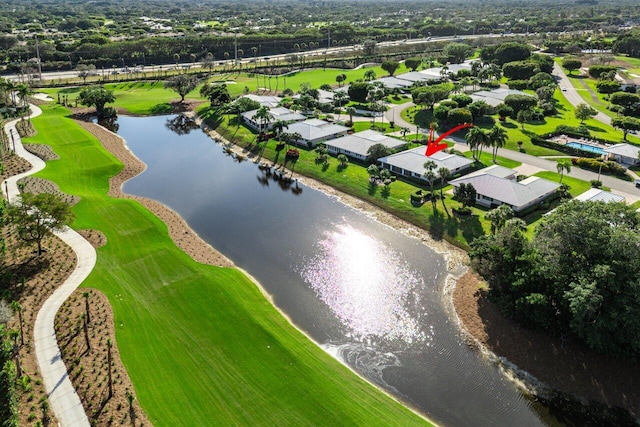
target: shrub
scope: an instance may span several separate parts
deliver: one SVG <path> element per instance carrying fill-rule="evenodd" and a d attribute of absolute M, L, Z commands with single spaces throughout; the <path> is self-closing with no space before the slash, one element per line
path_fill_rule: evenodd
<path fill-rule="evenodd" d="M 601 75 L 616 70 L 616 66 L 606 65 L 594 65 L 590 66 L 588 71 L 590 76 L 597 79 L 601 77 Z"/>
<path fill-rule="evenodd" d="M 528 88 L 528 80 L 523 80 L 517 79 L 515 80 L 510 80 L 506 83 L 510 89 L 519 90 L 523 90 Z"/>
<path fill-rule="evenodd" d="M 468 109 L 464 108 L 454 108 L 449 111 L 447 116 L 447 120 L 450 125 L 454 126 L 465 123 L 471 123 L 473 119 L 472 114 Z"/>

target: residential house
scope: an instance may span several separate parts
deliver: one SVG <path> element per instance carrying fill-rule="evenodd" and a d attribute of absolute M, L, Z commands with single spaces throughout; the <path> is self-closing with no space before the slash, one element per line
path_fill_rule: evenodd
<path fill-rule="evenodd" d="M 304 144 L 311 148 L 316 146 L 318 143 L 337 138 L 346 135 L 350 128 L 344 126 L 318 119 L 309 119 L 307 120 L 293 123 L 288 126 L 287 133 L 297 133 L 302 137 L 295 141 L 291 141 L 300 145 Z"/>
<path fill-rule="evenodd" d="M 522 91 L 511 89 L 500 88 L 489 91 L 484 90 L 478 91 L 470 95 L 473 101 L 485 101 L 489 106 L 495 107 L 500 104 L 504 102 L 505 98 L 509 95 L 520 95 L 533 96 Z"/>
<path fill-rule="evenodd" d="M 518 182 L 516 178 L 516 171 L 496 165 L 493 165 L 449 182 L 456 188 L 463 184 L 472 184 L 477 193 L 476 203 L 486 207 L 493 208 L 505 204 L 512 208 L 514 212 L 518 213 L 543 201 L 557 192 L 560 184 L 534 176 L 530 177 Z"/>
<path fill-rule="evenodd" d="M 266 106 L 270 108 L 278 107 L 283 98 L 275 96 L 265 96 L 252 94 L 243 95 L 244 98 L 247 98 L 257 102 L 262 106 Z"/>
<path fill-rule="evenodd" d="M 603 148 L 608 158 L 612 159 L 624 166 L 632 166 L 640 163 L 639 157 L 638 156 L 640 152 L 640 147 L 627 143 L 623 143 L 621 144 L 617 144 L 610 147 Z"/>
<path fill-rule="evenodd" d="M 574 199 L 581 201 L 598 201 L 612 203 L 625 203 L 625 197 L 600 189 L 596 188 L 590 188 L 590 189 L 579 195 Z"/>
<path fill-rule="evenodd" d="M 266 124 L 266 129 L 262 130 L 270 130 L 275 122 L 280 121 L 288 124 L 293 122 L 302 121 L 307 118 L 303 115 L 292 111 L 283 107 L 276 107 L 269 110 L 269 114 L 271 117 L 271 121 Z M 258 132 L 261 131 L 261 121 L 255 117 L 258 110 L 252 110 L 247 112 L 242 113 L 241 116 L 245 124 Z"/>
<path fill-rule="evenodd" d="M 437 166 L 435 172 L 442 167 L 446 167 L 450 172 L 452 176 L 460 173 L 472 167 L 473 161 L 465 157 L 440 151 L 430 156 L 426 156 L 426 146 L 421 146 L 413 149 L 404 151 L 378 159 L 382 168 L 388 169 L 393 173 L 400 175 L 425 181 L 424 174 L 426 171 L 424 165 L 427 161 L 431 160 L 435 162 Z"/>
<path fill-rule="evenodd" d="M 344 154 L 348 156 L 362 161 L 366 160 L 368 151 L 370 147 L 376 144 L 381 144 L 393 150 L 397 150 L 405 146 L 406 142 L 398 139 L 387 136 L 379 132 L 371 130 L 365 130 L 360 132 L 337 138 L 329 140 L 324 142 L 329 153 L 336 155 L 339 154 Z"/>

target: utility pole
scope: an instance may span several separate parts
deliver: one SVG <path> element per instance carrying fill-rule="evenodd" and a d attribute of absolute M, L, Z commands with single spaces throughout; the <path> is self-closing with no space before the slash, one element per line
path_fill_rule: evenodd
<path fill-rule="evenodd" d="M 42 74 L 41 61 L 40 57 L 38 40 L 37 33 L 35 36 L 36 46 L 36 50 L 38 67 L 38 71 L 39 79 L 42 80 Z"/>
<path fill-rule="evenodd" d="M 331 43 L 330 28 L 328 28 L 328 37 L 327 48 L 328 50 L 331 46 Z"/>

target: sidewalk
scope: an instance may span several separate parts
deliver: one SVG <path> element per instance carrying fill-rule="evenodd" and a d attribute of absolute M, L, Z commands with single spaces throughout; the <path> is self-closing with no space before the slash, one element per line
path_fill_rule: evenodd
<path fill-rule="evenodd" d="M 55 315 L 62 304 L 89 274 L 92 270 L 96 261 L 96 253 L 93 247 L 77 233 L 68 227 L 63 231 L 54 233 L 62 240 L 72 248 L 76 254 L 78 262 L 76 268 L 65 282 L 46 300 L 37 315 L 34 328 L 34 336 L 35 352 L 51 408 L 62 427 L 91 426 L 78 396 L 70 380 L 58 346 L 54 328 Z M 45 168 L 45 162 L 25 150 L 15 127 L 17 120 L 6 124 L 4 130 L 11 139 L 12 133 L 15 146 L 16 154 L 24 158 L 32 164 L 32 169 L 25 173 L 8 178 L 5 182 L 9 203 L 15 203 L 19 195 L 17 184 L 18 180 L 41 170 Z M 31 106 L 31 118 L 39 115 L 43 112 L 37 107 Z"/>

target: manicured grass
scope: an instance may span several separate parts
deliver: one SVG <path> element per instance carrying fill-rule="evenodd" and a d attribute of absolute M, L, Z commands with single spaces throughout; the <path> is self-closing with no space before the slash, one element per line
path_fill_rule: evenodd
<path fill-rule="evenodd" d="M 635 58 L 626 56 L 622 56 L 618 55 L 614 58 L 619 61 L 623 61 L 629 65 L 626 67 L 628 71 L 636 74 L 640 74 L 640 58 Z"/>
<path fill-rule="evenodd" d="M 505 158 L 498 155 L 494 164 L 493 160 L 492 153 L 483 151 L 480 156 L 480 162 L 486 167 L 496 164 L 508 168 L 513 169 L 523 164 L 517 161 Z M 473 153 L 470 151 L 468 151 L 463 153 L 464 156 L 468 158 L 472 158 Z"/>
<path fill-rule="evenodd" d="M 109 178 L 123 166 L 91 136 L 67 117 L 69 111 L 60 106 L 43 106 L 44 115 L 32 120 L 39 133 L 27 142 L 49 144 L 62 158 L 51 162 L 38 176 L 56 181 L 64 192 L 80 196 L 82 200 L 73 208 L 78 217 L 73 226 L 100 230 L 107 236 L 108 244 L 99 249 L 96 268 L 83 285 L 104 291 L 113 306 L 118 348 L 136 389 L 134 393 L 155 425 L 346 425 L 424 425 L 428 423 L 362 380 L 311 342 L 284 319 L 246 276 L 236 269 L 211 267 L 194 262 L 173 244 L 163 223 L 135 201 L 109 198 L 106 194 Z"/>
<path fill-rule="evenodd" d="M 115 105 L 119 107 L 124 108 L 132 114 L 139 115 L 167 113 L 171 111 L 169 102 L 177 100 L 181 97 L 175 92 L 164 88 L 164 82 L 154 81 L 156 82 L 131 82 L 111 84 L 104 85 L 104 87 L 112 91 L 116 99 Z M 57 99 L 58 94 L 67 96 L 70 103 L 74 103 L 82 88 L 76 87 L 77 88 L 48 89 L 43 91 L 49 94 L 52 98 Z M 198 95 L 200 86 L 188 94 L 187 98 L 192 99 L 205 100 Z"/>
<path fill-rule="evenodd" d="M 565 173 L 562 179 L 562 184 L 565 184 L 569 186 L 569 193 L 574 197 L 592 188 L 589 182 L 574 178 L 569 175 Z M 549 171 L 543 171 L 533 174 L 536 176 L 556 182 L 560 182 L 560 176 L 558 173 Z"/>

